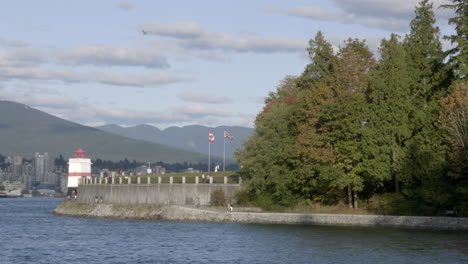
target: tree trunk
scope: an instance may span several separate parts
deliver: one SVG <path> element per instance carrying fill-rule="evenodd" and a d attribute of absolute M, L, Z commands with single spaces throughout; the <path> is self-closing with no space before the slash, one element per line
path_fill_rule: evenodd
<path fill-rule="evenodd" d="M 395 180 L 395 192 L 398 193 L 400 191 L 398 177 L 397 179 L 397 175 L 394 176 Z M 396 155 L 395 151 L 392 151 L 392 156 L 393 166 L 395 163 L 396 159 Z M 393 174 L 394 172 L 392 168 Z"/>
<path fill-rule="evenodd" d="M 357 191 L 353 191 L 354 195 L 354 209 L 358 209 L 358 196 Z"/>
<path fill-rule="evenodd" d="M 395 174 L 395 191 L 396 193 L 400 192 L 399 182 L 397 177 Z"/>
<path fill-rule="evenodd" d="M 347 188 L 348 196 L 348 202 L 349 208 L 353 208 L 352 199 L 352 192 L 351 187 L 349 184 Z"/>

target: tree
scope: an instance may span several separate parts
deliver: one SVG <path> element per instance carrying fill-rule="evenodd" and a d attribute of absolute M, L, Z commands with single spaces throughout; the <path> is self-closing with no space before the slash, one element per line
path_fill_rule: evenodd
<path fill-rule="evenodd" d="M 448 148 L 442 130 L 436 126 L 440 110 L 439 99 L 447 94 L 451 76 L 450 72 L 444 67 L 442 47 L 439 37 L 439 30 L 435 25 L 435 18 L 432 8 L 432 4 L 428 4 L 428 0 L 422 0 L 416 8 L 415 12 L 416 16 L 411 22 L 411 32 L 405 37 L 404 46 L 408 56 L 409 71 L 412 77 L 411 82 L 411 102 L 413 106 L 410 116 L 410 121 L 413 125 L 411 137 L 406 144 L 405 159 L 401 163 L 398 175 L 406 187 L 404 191 L 407 196 L 414 200 L 418 200 L 436 207 L 442 207 L 448 198 L 441 195 L 434 197 L 434 193 L 445 192 L 441 188 L 446 188 L 443 183 L 447 163 L 446 156 Z"/>
<path fill-rule="evenodd" d="M 274 203 L 280 205 L 289 205 L 293 203 L 297 196 L 291 187 L 293 161 L 295 156 L 293 148 L 297 132 L 295 127 L 296 121 L 295 114 L 300 112 L 296 110 L 296 97 L 297 89 L 295 83 L 297 79 L 290 77 L 286 77 L 280 84 L 277 89 L 276 93 L 270 93 L 269 97 L 265 100 L 266 104 L 263 111 L 257 115 L 255 123 L 255 132 L 244 145 L 244 146 L 236 155 L 242 167 L 240 172 L 247 178 L 248 192 L 252 200 L 259 200 L 266 199 L 268 203 Z"/>
<path fill-rule="evenodd" d="M 309 46 L 307 49 L 311 62 L 306 67 L 303 73 L 299 79 L 299 87 L 303 89 L 307 89 L 318 82 L 319 82 L 328 76 L 332 70 L 332 62 L 334 58 L 334 54 L 333 49 L 330 43 L 326 41 L 321 31 L 318 31 L 315 37 L 309 41 Z"/>
<path fill-rule="evenodd" d="M 445 36 L 444 38 L 451 41 L 451 43 L 457 45 L 452 49 L 447 52 L 450 56 L 450 62 L 458 79 L 465 80 L 465 82 L 468 77 L 468 2 L 465 0 L 450 0 L 454 4 L 448 5 L 444 5 L 441 7 L 448 8 L 454 10 L 456 16 L 449 19 L 449 24 L 455 25 L 456 34 L 449 36 Z"/>
<path fill-rule="evenodd" d="M 334 159 L 334 154 L 330 142 L 327 138 L 324 129 L 319 122 L 323 105 L 330 103 L 333 98 L 333 93 L 331 87 L 331 83 L 333 72 L 333 61 L 336 60 L 331 44 L 325 40 L 320 30 L 312 41 L 310 41 L 308 51 L 311 62 L 306 68 L 304 72 L 298 79 L 298 85 L 301 91 L 298 97 L 297 109 L 300 111 L 301 121 L 297 123 L 298 134 L 295 143 L 295 152 L 297 156 L 294 164 L 294 171 L 293 186 L 295 193 L 298 193 L 301 198 L 328 203 L 336 202 L 340 198 L 340 194 L 335 190 L 330 190 L 330 185 L 340 174 L 339 170 L 330 166 Z"/>
<path fill-rule="evenodd" d="M 369 75 L 373 70 L 376 64 L 372 53 L 367 47 L 364 41 L 350 39 L 345 42 L 345 46 L 340 49 L 336 59 L 333 63 L 333 75 L 331 83 L 331 89 L 333 92 L 333 101 L 330 105 L 325 105 L 322 110 L 321 122 L 327 132 L 327 136 L 330 141 L 336 156 L 333 166 L 341 171 L 342 177 L 339 177 L 331 184 L 333 188 L 342 189 L 347 185 L 349 206 L 357 209 L 358 192 L 362 191 L 364 187 L 361 144 L 362 131 L 362 122 L 367 114 L 367 102 L 365 96 L 367 92 L 369 84 Z"/>
<path fill-rule="evenodd" d="M 441 103 L 443 110 L 440 114 L 439 119 L 440 126 L 447 132 L 447 136 L 450 143 L 451 149 L 450 155 L 451 161 L 451 166 L 449 174 L 452 185 L 455 186 L 454 195 L 457 201 L 452 204 L 452 206 L 458 206 L 461 210 L 463 216 L 468 216 L 468 83 L 461 84 L 460 82 L 447 97 L 441 99 Z"/>
<path fill-rule="evenodd" d="M 452 92 L 448 96 L 443 98 L 440 100 L 443 110 L 439 116 L 439 122 L 441 126 L 447 132 L 447 136 L 451 146 L 452 174 L 453 177 L 457 178 L 463 175 L 468 175 L 468 95 L 468 84 L 458 84 Z"/>
<path fill-rule="evenodd" d="M 414 111 L 411 101 L 411 92 L 410 88 L 411 78 L 407 61 L 407 54 L 401 43 L 397 35 L 392 34 L 389 40 L 382 40 L 380 48 L 381 58 L 378 68 L 372 76 L 369 93 L 370 109 L 368 117 L 363 120 L 366 120 L 366 125 L 363 129 L 363 138 L 365 154 L 364 166 L 369 176 L 369 183 L 376 188 L 380 187 L 386 182 L 393 179 L 395 183 L 396 192 L 399 190 L 397 175 L 398 168 L 405 155 L 405 147 L 408 140 L 411 136 L 413 128 L 410 119 L 410 113 Z"/>

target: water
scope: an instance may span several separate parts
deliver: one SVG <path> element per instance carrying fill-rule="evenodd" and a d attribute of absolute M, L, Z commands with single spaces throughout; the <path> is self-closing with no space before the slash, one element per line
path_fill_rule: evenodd
<path fill-rule="evenodd" d="M 0 263 L 120 263 L 311 263 L 468 263 L 468 232 L 400 229 L 396 228 L 382 228 L 307 226 L 174 222 L 110 220 L 53 216 L 52 212 L 61 200 L 52 198 L 19 198 L 17 199 L 0 199 Z"/>

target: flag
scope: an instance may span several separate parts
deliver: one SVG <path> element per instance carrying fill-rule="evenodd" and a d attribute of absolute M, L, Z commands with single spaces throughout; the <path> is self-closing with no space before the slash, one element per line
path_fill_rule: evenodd
<path fill-rule="evenodd" d="M 232 140 L 234 139 L 234 135 L 233 137 L 229 132 L 225 131 L 224 132 L 224 137 L 229 139 Z"/>
<path fill-rule="evenodd" d="M 214 142 L 215 140 L 215 139 L 214 135 L 212 131 L 210 131 L 208 137 L 209 142 Z"/>

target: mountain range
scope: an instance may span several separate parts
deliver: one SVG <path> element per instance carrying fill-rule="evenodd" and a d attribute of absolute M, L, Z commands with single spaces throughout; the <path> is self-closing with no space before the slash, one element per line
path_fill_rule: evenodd
<path fill-rule="evenodd" d="M 130 138 L 168 145 L 169 146 L 200 153 L 208 154 L 208 134 L 211 130 L 215 137 L 215 142 L 211 143 L 211 155 L 222 157 L 224 144 L 225 142 L 225 148 L 226 158 L 232 158 L 234 151 L 241 146 L 244 141 L 254 132 L 252 128 L 233 126 L 220 126 L 213 128 L 197 125 L 193 125 L 181 127 L 170 127 L 163 130 L 150 125 L 141 125 L 130 127 L 124 127 L 114 124 L 97 127 L 95 127 L 101 130 Z M 224 131 L 226 131 L 234 137 L 232 140 L 226 138 L 224 143 Z"/>
<path fill-rule="evenodd" d="M 0 100 L 0 155 L 18 155 L 30 157 L 36 152 L 48 152 L 50 156 L 55 157 L 61 154 L 66 158 L 71 157 L 77 148 L 83 148 L 92 159 L 100 158 L 106 160 L 121 160 L 125 159 L 141 161 L 161 161 L 169 163 L 178 162 L 207 162 L 207 155 L 176 148 L 157 143 L 134 139 L 106 132 L 96 128 L 85 126 L 59 118 L 23 104 L 4 100 Z"/>

